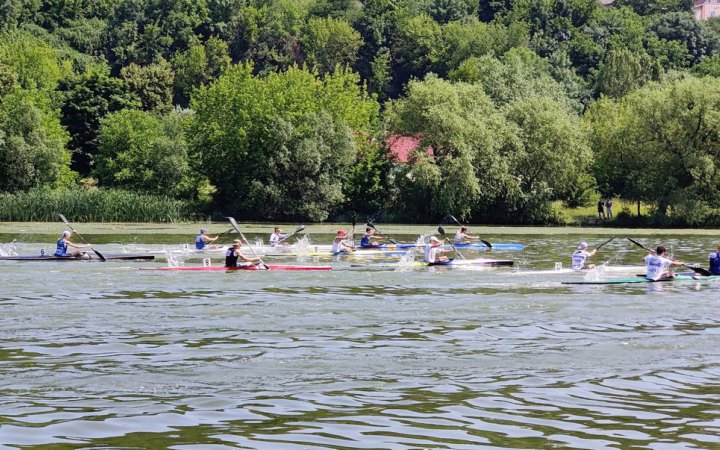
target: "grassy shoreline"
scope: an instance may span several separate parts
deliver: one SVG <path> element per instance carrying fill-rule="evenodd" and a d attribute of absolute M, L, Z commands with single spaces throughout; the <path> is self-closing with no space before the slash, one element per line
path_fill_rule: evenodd
<path fill-rule="evenodd" d="M 684 228 L 672 229 L 587 227 L 569 226 L 495 226 L 469 225 L 471 232 L 482 235 L 593 235 L 608 236 L 675 235 L 718 235 L 718 229 L 692 229 Z M 75 229 L 82 234 L 112 234 L 116 235 L 161 234 L 195 235 L 201 227 L 209 228 L 211 234 L 221 233 L 231 228 L 228 222 L 197 222 L 151 223 L 124 222 L 90 223 L 74 222 L 68 218 Z M 0 222 L 0 234 L 58 234 L 67 228 L 61 221 L 55 222 Z M 437 233 L 438 224 L 387 224 L 375 223 L 385 233 L 391 235 L 404 235 Z M 271 233 L 274 225 L 279 225 L 287 232 L 292 232 L 298 224 L 284 224 L 249 222 L 238 221 L 242 231 L 249 233 Z M 351 223 L 322 223 L 320 224 L 307 224 L 303 233 L 314 234 L 333 234 L 339 229 L 351 230 Z M 444 225 L 446 233 L 455 233 L 457 226 Z M 362 233 L 365 227 L 365 223 L 357 223 L 355 229 L 357 233 Z"/>

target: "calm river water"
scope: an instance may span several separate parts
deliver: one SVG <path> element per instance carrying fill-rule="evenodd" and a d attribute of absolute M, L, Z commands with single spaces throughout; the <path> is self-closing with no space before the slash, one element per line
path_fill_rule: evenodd
<path fill-rule="evenodd" d="M 574 233 L 485 235 L 492 242 L 518 242 L 527 245 L 523 252 L 493 252 L 493 257 L 514 259 L 517 267 L 480 270 L 376 270 L 352 267 L 356 261 L 319 260 L 335 267 L 333 272 L 152 272 L 139 267 L 161 267 L 164 262 L 0 262 L 0 448 L 306 449 L 474 449 L 478 448 L 675 449 L 720 448 L 720 281 L 625 285 L 571 286 L 560 282 L 583 279 L 583 275 L 552 272 L 556 260 L 566 264 L 580 239 L 596 245 L 609 236 Z M 704 262 L 717 239 L 710 235 L 641 236 L 646 245 L 668 244 L 685 261 Z M 117 252 L 132 239 L 132 249 L 161 249 L 162 237 L 90 234 L 102 252 Z M 645 253 L 620 237 L 603 248 L 595 261 L 611 264 L 638 264 Z M 34 254 L 58 236 L 23 235 L 14 245 L 6 244 L 18 236 L 0 233 L 2 251 Z M 176 244 L 176 234 L 165 238 Z M 491 255 L 468 252 L 466 256 Z"/>

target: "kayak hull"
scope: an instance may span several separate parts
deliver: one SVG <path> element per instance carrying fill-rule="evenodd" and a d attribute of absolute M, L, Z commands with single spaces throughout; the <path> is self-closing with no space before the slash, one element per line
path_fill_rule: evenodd
<path fill-rule="evenodd" d="M 0 256 L 0 261 L 103 261 L 95 254 L 88 253 L 78 257 L 72 256 L 37 255 L 33 256 Z M 145 260 L 154 260 L 156 256 L 152 255 L 113 254 L 103 254 L 106 260 L 111 261 L 121 261 L 136 260 L 140 261 Z"/>
<path fill-rule="evenodd" d="M 624 278 L 601 280 L 594 280 L 572 281 L 562 282 L 562 284 L 571 285 L 605 285 L 628 284 L 650 283 L 671 282 L 705 281 L 720 280 L 720 276 L 704 276 L 698 275 L 694 276 L 684 275 L 679 275 L 672 278 L 657 280 L 652 280 L 644 277 Z"/>
<path fill-rule="evenodd" d="M 415 267 L 504 267 L 513 266 L 514 261 L 510 260 L 504 260 L 484 258 L 476 258 L 478 259 L 458 260 L 456 259 L 445 262 L 429 263 L 418 261 L 407 263 L 378 263 L 360 264 L 352 265 L 352 267 L 385 267 L 396 268 L 408 265 Z"/>
<path fill-rule="evenodd" d="M 141 268 L 141 270 L 170 271 L 243 271 L 247 270 L 254 271 L 262 270 L 279 271 L 328 271 L 332 270 L 332 266 L 312 266 L 290 265 L 267 265 L 267 270 L 258 265 L 248 265 L 246 266 L 229 267 L 221 266 L 192 266 L 170 267 L 146 268 Z"/>

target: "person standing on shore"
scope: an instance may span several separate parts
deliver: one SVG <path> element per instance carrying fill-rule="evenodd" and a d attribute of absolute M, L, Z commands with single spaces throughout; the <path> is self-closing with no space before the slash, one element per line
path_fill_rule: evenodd
<path fill-rule="evenodd" d="M 613 218 L 613 214 L 612 209 L 613 203 L 611 198 L 607 198 L 605 202 L 606 215 L 607 219 L 611 219 Z"/>
<path fill-rule="evenodd" d="M 605 219 L 606 217 L 604 211 L 604 203 L 602 199 L 599 199 L 597 206 L 598 218 L 601 219 Z"/>

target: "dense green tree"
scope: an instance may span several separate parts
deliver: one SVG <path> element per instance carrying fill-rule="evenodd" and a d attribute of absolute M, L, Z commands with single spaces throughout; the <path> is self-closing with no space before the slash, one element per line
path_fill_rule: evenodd
<path fill-rule="evenodd" d="M 56 88 L 59 80 L 70 72 L 70 67 L 62 62 L 53 48 L 41 40 L 21 31 L 12 31 L 0 34 L 0 63 L 16 73 L 19 84 L 25 89 L 38 89 L 51 91 Z"/>
<path fill-rule="evenodd" d="M 230 65 L 229 46 L 223 41 L 216 38 L 210 38 L 204 44 L 191 46 L 188 50 L 177 54 L 173 57 L 172 64 L 175 74 L 176 102 L 182 105 L 187 105 L 191 94 L 194 89 L 204 84 L 208 84 L 219 76 L 225 68 Z"/>
<path fill-rule="evenodd" d="M 438 61 L 441 38 L 441 27 L 431 17 L 425 14 L 404 18 L 398 22 L 397 30 L 393 37 L 391 51 L 392 56 L 393 78 L 395 83 L 400 86 L 404 85 L 412 77 L 421 78 L 435 67 Z"/>
<path fill-rule="evenodd" d="M 232 49 L 234 59 L 251 60 L 258 71 L 262 73 L 285 69 L 296 63 L 300 63 L 300 39 L 304 29 L 306 20 L 309 14 L 310 0 L 275 0 L 266 2 L 257 0 L 242 8 L 236 19 L 235 27 L 236 37 Z"/>
<path fill-rule="evenodd" d="M 592 146 L 596 154 L 595 174 L 598 182 L 628 200 L 652 202 L 663 217 L 670 208 L 681 208 L 686 204 L 698 205 L 701 201 L 705 206 L 720 207 L 720 115 L 716 114 L 720 107 L 720 81 L 714 78 L 688 78 L 664 85 L 650 84 L 618 100 L 603 99 L 592 106 L 587 115 Z"/>
<path fill-rule="evenodd" d="M 60 124 L 58 111 L 52 107 L 42 92 L 16 89 L 0 98 L 0 192 L 15 192 L 43 186 L 58 187 L 68 186 L 73 180 L 73 173 L 69 170 L 70 154 L 65 148 L 69 136 Z"/>
<path fill-rule="evenodd" d="M 693 0 L 656 0 L 652 1 L 642 0 L 615 0 L 614 5 L 618 7 L 625 6 L 629 7 L 636 11 L 638 14 L 645 15 L 659 14 L 673 12 L 691 12 L 693 5 Z"/>
<path fill-rule="evenodd" d="M 332 72 L 336 66 L 352 66 L 356 60 L 359 49 L 362 45 L 362 38 L 345 20 L 329 18 L 311 18 L 308 23 L 306 32 L 301 40 L 301 46 L 305 59 L 306 64 L 318 70 L 322 73 Z"/>
<path fill-rule="evenodd" d="M 186 114 L 174 112 L 164 116 L 160 116 L 153 112 L 126 109 L 109 115 L 102 119 L 99 134 L 99 152 L 93 172 L 101 185 L 163 195 L 178 198 L 196 198 L 200 179 L 192 170 L 189 163 L 188 146 L 185 134 L 186 122 L 191 119 Z"/>
<path fill-rule="evenodd" d="M 607 53 L 605 59 L 599 69 L 596 80 L 598 93 L 617 98 L 625 95 L 652 80 L 658 80 L 661 70 L 658 63 L 645 53 L 637 53 L 624 49 L 622 50 L 613 50 Z"/>
<path fill-rule="evenodd" d="M 93 156 L 97 154 L 98 143 L 97 134 L 101 119 L 110 113 L 129 108 L 140 108 L 140 100 L 130 90 L 123 80 L 109 76 L 109 67 L 98 66 L 84 73 L 63 81 L 59 86 L 63 98 L 61 107 L 62 117 L 62 123 L 70 133 L 71 139 L 69 146 L 73 153 L 73 169 L 87 176 L 91 171 Z"/>
<path fill-rule="evenodd" d="M 567 95 L 562 85 L 557 82 L 550 74 L 550 65 L 547 60 L 526 49 L 518 48 L 511 50 L 499 58 L 488 56 L 467 59 L 457 70 L 450 73 L 450 80 L 478 83 L 482 85 L 484 90 L 496 104 L 505 104 L 518 99 L 529 96 L 542 96 L 554 98 L 558 101 L 568 103 Z M 573 104 L 574 109 L 579 109 L 578 104 Z"/>
<path fill-rule="evenodd" d="M 109 23 L 111 60 L 117 68 L 133 63 L 145 65 L 155 62 L 160 57 L 167 59 L 175 52 L 184 50 L 199 42 L 197 32 L 207 25 L 208 17 L 208 8 L 205 0 L 119 0 L 116 10 Z"/>
<path fill-rule="evenodd" d="M 710 53 L 712 48 L 711 43 L 703 29 L 692 13 L 688 12 L 682 13 L 670 13 L 661 15 L 655 18 L 650 26 L 650 30 L 659 38 L 669 41 L 675 41 L 684 44 L 692 58 L 692 62 L 697 63 L 706 55 Z"/>
<path fill-rule="evenodd" d="M 154 110 L 162 112 L 167 112 L 173 108 L 173 88 L 175 80 L 175 75 L 169 63 L 162 59 L 157 63 L 152 64 L 145 66 L 139 66 L 135 64 L 131 64 L 123 68 L 121 72 L 121 77 L 125 82 L 132 93 L 141 101 L 143 109 L 148 110 Z"/>
<path fill-rule="evenodd" d="M 192 129 L 192 145 L 198 166 L 218 189 L 217 201 L 230 213 L 256 218 L 324 220 L 344 199 L 342 188 L 355 158 L 354 142 L 349 132 L 366 133 L 376 127 L 378 104 L 366 96 L 359 84 L 359 78 L 351 72 L 339 71 L 321 77 L 309 71 L 292 67 L 287 71 L 254 77 L 252 65 L 245 64 L 230 68 L 212 85 L 200 87 L 190 104 L 197 114 Z M 290 195 L 281 199 L 282 204 L 276 204 L 282 195 Z M 303 187 L 312 190 L 301 193 Z"/>

